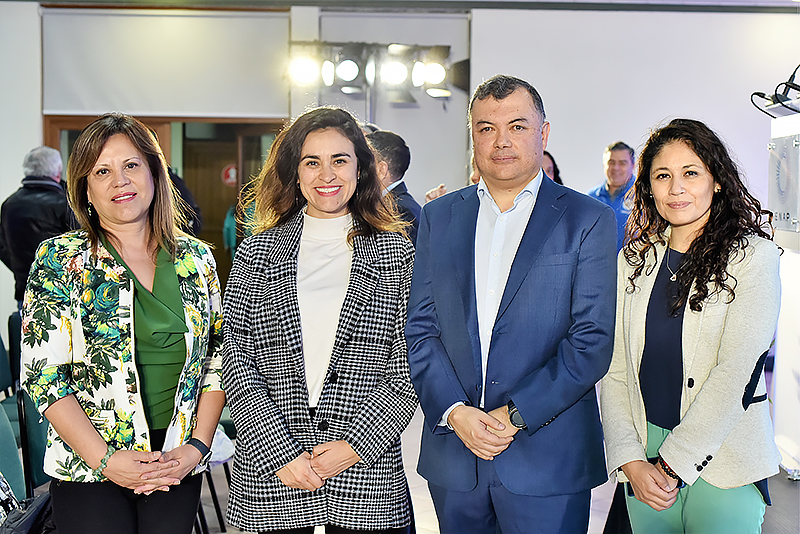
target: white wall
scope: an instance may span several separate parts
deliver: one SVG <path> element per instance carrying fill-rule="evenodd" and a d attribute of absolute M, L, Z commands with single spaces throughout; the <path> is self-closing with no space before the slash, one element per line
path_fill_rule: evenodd
<path fill-rule="evenodd" d="M 424 192 L 440 183 L 445 183 L 448 189 L 457 189 L 465 184 L 469 149 L 466 127 L 466 111 L 469 95 L 458 89 L 453 89 L 453 96 L 445 102 L 430 97 L 422 91 L 413 91 L 419 107 L 398 107 L 390 104 L 378 94 L 373 121 L 381 128 L 393 131 L 404 138 L 411 151 L 411 164 L 405 178 L 409 190 L 419 203 L 424 203 Z M 381 14 L 321 12 L 321 40 L 331 42 L 395 43 L 413 45 L 447 45 L 451 46 L 450 61 L 455 62 L 469 57 L 469 20 L 466 14 L 435 14 L 431 13 Z M 342 106 L 356 114 L 360 120 L 366 120 L 366 102 L 324 89 L 320 93 L 321 103 Z"/>
<path fill-rule="evenodd" d="M 473 87 L 498 72 L 515 75 L 530 81 L 542 94 L 548 118 L 552 122 L 549 150 L 555 156 L 566 184 L 584 192 L 604 179 L 601 156 L 605 145 L 620 139 L 639 149 L 653 125 L 677 116 L 704 120 L 728 142 L 748 177 L 751 190 L 765 203 L 770 118 L 753 108 L 748 98 L 753 91 L 773 92 L 776 84 L 785 80 L 800 61 L 800 15 L 633 12 L 473 10 L 471 54 Z"/>
<path fill-rule="evenodd" d="M 41 73 L 41 27 L 38 4 L 29 2 L 0 2 L 0 202 L 19 187 L 22 176 L 22 162 L 28 151 L 42 144 L 42 126 L 41 103 L 42 94 Z M 6 318 L 15 309 L 13 273 L 4 266 L 0 264 L 0 332 L 6 345 L 8 341 L 6 333 Z"/>

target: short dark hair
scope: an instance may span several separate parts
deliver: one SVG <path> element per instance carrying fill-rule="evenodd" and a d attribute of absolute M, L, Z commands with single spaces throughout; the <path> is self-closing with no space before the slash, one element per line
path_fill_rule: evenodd
<path fill-rule="evenodd" d="M 507 97 L 520 88 L 528 92 L 532 99 L 534 106 L 541 116 L 542 121 L 546 120 L 546 116 L 542 99 L 537 90 L 529 83 L 519 78 L 507 75 L 496 75 L 480 84 L 475 90 L 470 101 L 468 113 L 470 125 L 474 103 L 478 100 L 484 100 L 491 97 L 497 100 L 501 100 Z"/>
<path fill-rule="evenodd" d="M 553 156 L 547 150 L 543 151 L 543 155 L 549 157 L 553 164 L 553 176 L 551 177 L 554 182 L 560 185 L 563 185 L 563 181 L 560 177 L 560 171 L 558 166 Z"/>
<path fill-rule="evenodd" d="M 369 235 L 382 231 L 402 231 L 405 226 L 396 216 L 395 208 L 391 198 L 382 196 L 382 189 L 377 175 L 374 155 L 359 125 L 350 113 L 340 108 L 332 107 L 318 107 L 305 112 L 279 133 L 273 143 L 266 161 L 258 176 L 243 192 L 240 213 L 248 213 L 249 205 L 253 205 L 254 219 L 246 222 L 252 232 L 258 233 L 287 222 L 306 206 L 307 202 L 298 184 L 299 177 L 298 170 L 303 145 L 309 133 L 330 128 L 339 132 L 353 144 L 358 165 L 356 190 L 348 203 L 348 210 L 355 223 L 348 238 L 351 243 L 356 235 Z"/>
<path fill-rule="evenodd" d="M 634 149 L 622 141 L 618 141 L 611 144 L 606 147 L 605 152 L 608 152 L 624 150 L 628 152 L 630 157 L 631 162 L 635 162 L 635 153 Z"/>
<path fill-rule="evenodd" d="M 386 161 L 390 175 L 396 181 L 402 178 L 410 165 L 411 157 L 410 150 L 402 137 L 390 131 L 382 130 L 367 134 L 366 138 L 382 160 Z"/>

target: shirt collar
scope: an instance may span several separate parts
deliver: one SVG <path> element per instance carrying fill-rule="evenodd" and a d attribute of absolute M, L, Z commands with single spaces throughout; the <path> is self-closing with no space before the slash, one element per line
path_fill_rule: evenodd
<path fill-rule="evenodd" d="M 538 196 L 538 192 L 544 175 L 541 169 L 540 169 L 537 175 L 525 185 L 525 186 L 516 196 L 512 208 L 507 211 L 511 211 L 514 210 L 520 201 L 528 196 L 532 196 L 534 199 Z M 481 201 L 488 200 L 496 207 L 496 203 L 490 193 L 482 177 L 481 177 L 477 185 L 477 192 L 478 196 Z"/>

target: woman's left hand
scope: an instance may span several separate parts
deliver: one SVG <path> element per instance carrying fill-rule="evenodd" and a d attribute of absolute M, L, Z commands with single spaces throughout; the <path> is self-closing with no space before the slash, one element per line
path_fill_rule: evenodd
<path fill-rule="evenodd" d="M 158 461 L 150 463 L 153 469 L 142 474 L 143 485 L 135 489 L 135 493 L 149 493 L 155 490 L 168 490 L 168 488 L 164 488 L 148 484 L 147 480 L 156 478 L 165 477 L 176 478 L 181 480 L 190 473 L 198 464 L 202 458 L 200 451 L 192 445 L 186 444 L 169 451 L 162 454 Z"/>
<path fill-rule="evenodd" d="M 346 441 L 340 440 L 317 445 L 313 450 L 313 456 L 311 460 L 311 467 L 321 479 L 326 480 L 335 476 L 357 463 L 361 459 L 358 455 Z"/>

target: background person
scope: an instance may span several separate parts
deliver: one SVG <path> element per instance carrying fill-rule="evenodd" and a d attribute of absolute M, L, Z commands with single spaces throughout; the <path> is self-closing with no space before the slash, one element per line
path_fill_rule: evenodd
<path fill-rule="evenodd" d="M 630 200 L 627 199 L 628 191 L 632 188 L 634 181 L 633 173 L 634 169 L 635 153 L 633 148 L 621 141 L 617 141 L 606 147 L 604 151 L 603 158 L 606 180 L 601 184 L 590 190 L 587 194 L 610 206 L 615 212 L 617 223 L 617 252 L 622 248 L 625 235 L 625 228 L 631 209 Z"/>
<path fill-rule="evenodd" d="M 469 114 L 475 162 L 481 178 L 477 186 L 469 186 L 428 204 L 422 210 L 406 332 L 412 380 L 425 416 L 418 470 L 428 483 L 442 534 L 587 532 L 591 488 L 605 482 L 602 435 L 594 386 L 607 370 L 612 350 L 614 291 L 614 215 L 607 206 L 545 178 L 540 168 L 550 129 L 540 95 L 528 82 L 509 76 L 496 76 L 479 85 L 472 97 Z"/>
<path fill-rule="evenodd" d="M 778 472 L 779 455 L 774 440 L 762 367 L 776 327 L 780 301 L 779 250 L 762 226 L 760 203 L 746 191 L 738 171 L 723 143 L 703 122 L 677 118 L 651 135 L 644 148 L 634 189 L 634 206 L 628 229 L 629 241 L 619 256 L 618 297 L 614 354 L 610 371 L 601 383 L 602 411 L 609 472 L 629 484 L 627 506 L 634 532 L 705 533 L 760 532 L 768 497 L 766 478 Z"/>
<path fill-rule="evenodd" d="M 68 203 L 64 187 L 61 182 L 62 160 L 59 152 L 49 147 L 42 146 L 33 149 L 24 157 L 22 186 L 4 201 L 0 210 L 0 259 L 15 275 L 15 298 L 21 306 L 29 271 L 37 248 L 43 240 L 58 235 L 76 227 L 76 222 Z"/>
<path fill-rule="evenodd" d="M 23 309 L 23 386 L 50 423 L 43 470 L 54 478 L 50 486 L 54 515 L 60 533 L 191 533 L 199 501 L 201 477 L 188 475 L 203 469 L 225 398 L 220 388 L 221 338 L 220 289 L 210 248 L 181 233 L 163 154 L 145 125 L 128 115 L 112 114 L 99 118 L 82 131 L 75 143 L 68 169 L 70 200 L 82 229 L 45 241 L 39 248 L 29 278 Z"/>
<path fill-rule="evenodd" d="M 560 172 L 558 167 L 552 155 L 547 151 L 543 151 L 543 157 L 542 170 L 549 178 L 559 185 L 564 185 L 560 177 Z"/>
<path fill-rule="evenodd" d="M 376 155 L 376 168 L 380 182 L 387 194 L 391 194 L 401 219 L 409 224 L 409 237 L 412 243 L 416 243 L 418 227 L 418 220 L 421 207 L 409 192 L 403 180 L 405 173 L 410 165 L 411 157 L 410 151 L 404 140 L 398 135 L 392 132 L 380 130 L 367 134 L 367 139 L 374 150 Z"/>
<path fill-rule="evenodd" d="M 252 190 L 256 233 L 239 244 L 225 295 L 226 326 L 223 374 L 237 435 L 228 517 L 231 524 L 247 531 L 312 533 L 316 525 L 326 525 L 326 532 L 405 532 L 411 521 L 410 505 L 400 449 L 400 436 L 413 415 L 417 402 L 409 377 L 404 329 L 414 247 L 402 233 L 404 226 L 382 196 L 372 151 L 352 115 L 338 108 L 319 108 L 304 113 L 278 135 Z"/>

